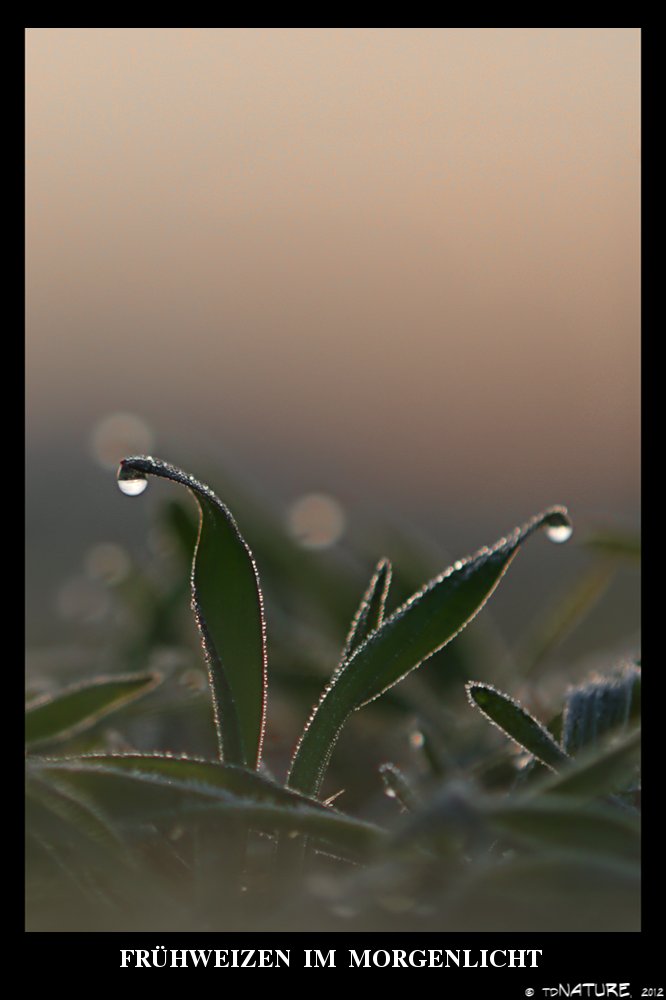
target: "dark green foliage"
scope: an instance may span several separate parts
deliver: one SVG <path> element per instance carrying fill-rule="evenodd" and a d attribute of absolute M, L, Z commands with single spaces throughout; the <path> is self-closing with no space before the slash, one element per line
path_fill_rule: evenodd
<path fill-rule="evenodd" d="M 471 681 L 467 686 L 467 691 L 470 702 L 482 711 L 485 716 L 514 740 L 520 746 L 529 752 L 545 765 L 555 768 L 566 762 L 567 756 L 547 730 L 515 701 L 491 686 Z"/>
<path fill-rule="evenodd" d="M 199 505 L 199 531 L 189 507 L 174 498 L 163 507 L 160 521 L 176 544 L 172 567 L 154 582 L 139 567 L 114 597 L 136 613 L 139 594 L 151 593 L 131 642 L 119 635 L 117 662 L 147 665 L 171 648 L 188 665 L 81 681 L 27 704 L 27 792 L 28 926 L 40 930 L 199 929 L 622 930 L 639 928 L 639 777 L 640 668 L 628 664 L 546 698 L 534 687 L 535 715 L 485 679 L 466 684 L 473 712 L 464 704 L 465 682 L 471 676 L 496 679 L 482 614 L 473 630 L 463 631 L 487 601 L 524 541 L 541 526 L 565 539 L 569 523 L 564 508 L 553 507 L 489 547 L 439 573 L 427 553 L 399 538 L 388 558 L 371 570 L 367 553 L 353 561 L 300 550 L 271 514 L 228 487 L 260 556 L 271 642 L 271 698 L 267 741 L 263 741 L 267 704 L 264 599 L 252 554 L 229 510 L 208 487 L 169 464 L 142 455 L 123 461 L 119 477 L 126 483 L 152 474 L 188 487 Z M 538 661 L 542 673 L 559 641 L 603 593 L 596 567 L 531 628 L 528 644 L 517 654 L 516 691 Z M 182 619 L 184 562 L 193 552 L 192 600 L 208 675 L 208 692 Z M 611 536 L 588 545 L 606 565 L 622 562 L 633 545 Z M 299 740 L 298 732 L 313 700 L 316 706 Z M 397 610 L 385 612 L 390 587 Z M 508 738 L 494 739 L 487 719 Z"/>
<path fill-rule="evenodd" d="M 351 713 L 378 697 L 456 636 L 478 612 L 499 582 L 523 542 L 541 525 L 567 526 L 566 513 L 563 508 L 552 508 L 500 540 L 491 548 L 483 548 L 477 554 L 450 567 L 411 597 L 350 653 L 325 689 L 309 721 L 295 753 L 288 779 L 290 786 L 312 794 L 317 794 L 333 748 L 344 725 Z"/>

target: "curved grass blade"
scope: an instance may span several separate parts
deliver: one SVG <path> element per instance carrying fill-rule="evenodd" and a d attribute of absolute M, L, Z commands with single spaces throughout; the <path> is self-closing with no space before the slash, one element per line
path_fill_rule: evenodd
<path fill-rule="evenodd" d="M 341 660 L 343 666 L 346 661 L 371 632 L 380 627 L 383 621 L 385 604 L 390 586 L 392 573 L 391 563 L 386 559 L 382 559 L 376 566 L 375 572 L 359 606 L 347 637 Z"/>
<path fill-rule="evenodd" d="M 229 762 L 257 768 L 260 762 L 266 711 L 266 642 L 262 592 L 254 559 L 231 513 L 210 488 L 176 467 L 150 456 L 134 456 L 123 460 L 118 471 L 119 486 L 136 493 L 148 474 L 188 486 L 198 504 L 200 512 L 199 532 L 192 564 L 192 604 L 208 667 L 220 756 Z"/>
<path fill-rule="evenodd" d="M 227 788 L 168 777 L 156 771 L 126 771 L 102 764 L 87 763 L 86 757 L 70 760 L 39 761 L 39 772 L 47 777 L 54 775 L 60 785 L 67 784 L 101 805 L 105 814 L 113 819 L 129 823 L 145 823 L 148 816 L 156 820 L 204 812 L 209 812 L 241 821 L 254 828 L 268 832 L 279 831 L 295 836 L 303 834 L 335 844 L 339 848 L 362 854 L 382 843 L 386 836 L 381 828 L 345 815 L 303 796 L 291 795 L 280 801 L 267 799 L 238 797 Z"/>
<path fill-rule="evenodd" d="M 153 672 L 134 675 L 121 675 L 99 678 L 72 686 L 56 694 L 41 697 L 29 703 L 26 708 L 25 725 L 25 742 L 31 746 L 65 740 L 91 727 L 100 719 L 155 688 L 162 680 L 161 675 Z"/>
<path fill-rule="evenodd" d="M 36 764 L 52 774 L 73 772 L 82 773 L 86 771 L 96 773 L 101 770 L 130 776 L 139 780 L 144 776 L 148 779 L 155 777 L 162 780 L 216 790 L 238 798 L 287 806 L 314 805 L 323 808 L 320 804 L 297 792 L 289 789 L 257 772 L 240 766 L 185 756 L 134 753 L 122 754 L 109 754 L 99 753 L 54 759 L 39 759 Z"/>
<path fill-rule="evenodd" d="M 492 593 L 523 542 L 540 527 L 544 526 L 553 540 L 565 540 L 572 531 L 565 507 L 553 507 L 541 513 L 490 548 L 483 548 L 473 556 L 456 563 L 415 594 L 390 616 L 357 647 L 333 677 L 312 714 L 295 752 L 288 780 L 290 786 L 312 795 L 318 792 L 328 761 L 341 730 L 351 713 L 376 698 L 454 638 L 474 617 Z"/>
<path fill-rule="evenodd" d="M 517 702 L 509 696 L 499 691 L 491 685 L 478 682 L 469 682 L 466 687 L 469 702 L 476 708 L 492 723 L 524 749 L 550 768 L 556 770 L 569 759 L 547 729 L 532 716 Z"/>

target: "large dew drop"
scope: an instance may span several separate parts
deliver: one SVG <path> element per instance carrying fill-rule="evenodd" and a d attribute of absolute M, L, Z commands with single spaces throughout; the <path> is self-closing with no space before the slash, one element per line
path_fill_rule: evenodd
<path fill-rule="evenodd" d="M 563 543 L 569 540 L 573 531 L 572 525 L 554 525 L 546 526 L 545 529 L 546 534 L 550 541 L 557 543 Z"/>
<path fill-rule="evenodd" d="M 144 492 L 148 484 L 147 477 L 143 474 L 135 470 L 126 469 L 121 465 L 118 471 L 117 477 L 118 487 L 123 494 L 129 496 L 137 496 Z"/>
<path fill-rule="evenodd" d="M 558 509 L 553 509 L 544 517 L 543 526 L 545 532 L 550 541 L 557 543 L 563 543 L 569 540 L 573 532 L 573 527 L 565 507 Z"/>

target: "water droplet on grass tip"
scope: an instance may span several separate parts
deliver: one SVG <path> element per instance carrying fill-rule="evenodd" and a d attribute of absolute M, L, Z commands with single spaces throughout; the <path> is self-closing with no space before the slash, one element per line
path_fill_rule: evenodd
<path fill-rule="evenodd" d="M 118 471 L 117 476 L 118 487 L 123 494 L 129 496 L 137 496 L 144 492 L 148 484 L 147 477 L 143 474 L 134 470 L 125 469 L 122 464 Z"/>
<path fill-rule="evenodd" d="M 573 532 L 573 526 L 565 508 L 554 509 L 545 516 L 543 523 L 544 530 L 549 540 L 555 543 L 563 543 L 569 540 Z"/>
<path fill-rule="evenodd" d="M 557 525 L 547 525 L 545 528 L 546 534 L 550 541 L 557 543 L 562 543 L 568 541 L 572 534 L 573 530 L 572 526 L 569 524 L 561 524 Z"/>

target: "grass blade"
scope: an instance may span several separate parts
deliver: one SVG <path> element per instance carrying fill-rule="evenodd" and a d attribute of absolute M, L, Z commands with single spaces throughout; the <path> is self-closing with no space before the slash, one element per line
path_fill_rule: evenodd
<path fill-rule="evenodd" d="M 497 542 L 492 548 L 483 548 L 473 556 L 456 563 L 415 594 L 388 618 L 357 647 L 333 677 L 312 714 L 295 752 L 288 780 L 289 785 L 311 795 L 318 792 L 328 761 L 341 730 L 351 713 L 376 698 L 454 638 L 474 617 L 492 593 L 523 542 L 541 526 L 545 526 L 551 538 L 564 540 L 570 533 L 570 523 L 564 507 L 554 507 L 545 511 Z"/>
<path fill-rule="evenodd" d="M 102 677 L 72 686 L 54 695 L 50 695 L 34 700 L 26 706 L 25 727 L 25 741 L 29 746 L 65 740 L 91 727 L 101 718 L 115 711 L 156 687 L 162 677 L 154 672 L 134 675 L 118 675 L 114 677 Z"/>
<path fill-rule="evenodd" d="M 385 794 L 390 798 L 396 800 L 403 811 L 411 811 L 418 803 L 418 796 L 410 783 L 400 769 L 390 762 L 380 764 L 379 771 L 384 786 Z"/>
<path fill-rule="evenodd" d="M 51 773 L 63 772 L 94 773 L 101 771 L 131 776 L 139 780 L 144 777 L 148 780 L 154 777 L 168 783 L 172 781 L 178 783 L 178 787 L 189 785 L 216 790 L 235 797 L 287 806 L 312 805 L 314 801 L 301 794 L 285 787 L 255 771 L 240 766 L 184 756 L 133 753 L 123 754 L 108 754 L 99 753 L 50 760 L 41 758 L 37 764 Z"/>
<path fill-rule="evenodd" d="M 618 791 L 633 777 L 640 760 L 640 746 L 641 732 L 639 728 L 620 739 L 608 741 L 602 745 L 584 750 L 559 773 L 548 777 L 539 787 L 539 791 L 553 794 L 586 798 L 594 798 Z"/>
<path fill-rule="evenodd" d="M 392 571 L 390 562 L 386 559 L 382 559 L 377 565 L 375 572 L 359 606 L 348 635 L 341 659 L 341 666 L 367 637 L 373 631 L 381 626 L 384 614 L 384 609 L 391 581 Z"/>
<path fill-rule="evenodd" d="M 56 782 L 45 780 L 42 772 L 38 777 L 34 772 L 28 775 L 26 797 L 39 800 L 42 805 L 56 816 L 65 824 L 74 827 L 93 842 L 120 855 L 127 853 L 127 847 L 117 832 L 102 813 L 88 800 L 70 788 L 60 788 Z"/>
<path fill-rule="evenodd" d="M 345 815 L 312 800 L 287 792 L 283 798 L 279 798 L 280 787 L 271 788 L 276 798 L 240 797 L 221 785 L 205 784 L 173 777 L 155 770 L 134 771 L 83 757 L 78 759 L 55 761 L 39 761 L 36 772 L 46 778 L 53 777 L 61 786 L 67 784 L 101 805 L 106 816 L 128 823 L 145 823 L 147 815 L 156 820 L 205 813 L 212 813 L 241 821 L 254 828 L 268 832 L 281 831 L 289 835 L 303 834 L 321 839 L 354 853 L 364 853 L 383 842 L 385 835 L 381 828 Z M 184 762 L 216 766 L 229 772 L 230 767 L 201 761 Z M 272 786 L 266 779 L 264 787 Z M 149 767 L 145 758 L 142 766 Z M 256 779 L 258 775 L 246 772 Z"/>
<path fill-rule="evenodd" d="M 254 559 L 231 513 L 210 488 L 174 466 L 148 456 L 136 456 L 122 460 L 118 474 L 119 486 L 141 482 L 150 474 L 187 486 L 197 501 L 200 512 L 199 530 L 192 566 L 192 604 L 208 667 L 220 756 L 228 762 L 257 768 L 260 762 L 266 711 L 266 642 L 262 592 Z"/>
<path fill-rule="evenodd" d="M 469 702 L 476 708 L 492 723 L 524 749 L 530 753 L 545 765 L 556 770 L 569 759 L 557 743 L 548 730 L 532 716 L 515 700 L 490 685 L 477 682 L 469 682 L 466 686 Z"/>
<path fill-rule="evenodd" d="M 641 556 L 641 539 L 638 534 L 618 529 L 599 530 L 583 540 L 583 544 L 592 552 L 604 558 L 620 561 L 636 565 L 640 564 Z"/>
<path fill-rule="evenodd" d="M 615 576 L 615 568 L 605 561 L 593 566 L 562 594 L 531 627 L 527 635 L 522 641 L 518 656 L 518 673 L 524 677 L 537 671 L 552 652 L 587 616 L 608 590 Z"/>
<path fill-rule="evenodd" d="M 637 815 L 596 803 L 586 803 L 583 808 L 580 799 L 558 795 L 541 796 L 529 799 L 506 800 L 489 808 L 488 813 L 493 827 L 522 843 L 553 847 L 561 850 L 590 852 L 598 857 L 602 855 L 637 860 L 640 853 L 640 821 Z"/>

